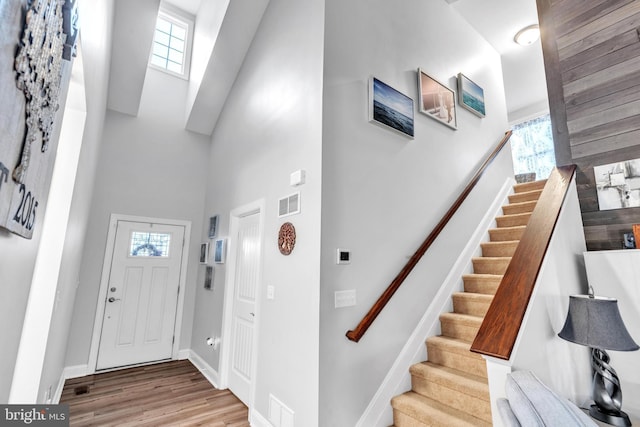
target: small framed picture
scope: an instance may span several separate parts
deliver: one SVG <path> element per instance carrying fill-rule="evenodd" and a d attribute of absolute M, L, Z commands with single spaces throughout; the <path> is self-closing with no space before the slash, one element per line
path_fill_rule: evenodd
<path fill-rule="evenodd" d="M 460 72 L 458 75 L 458 88 L 459 104 L 464 108 L 470 111 L 476 115 L 482 118 L 486 115 L 485 109 L 484 90 L 478 85 Z"/>
<path fill-rule="evenodd" d="M 213 279 L 214 275 L 214 270 L 212 266 L 207 266 L 205 272 L 204 289 L 209 290 L 213 289 L 212 288 Z"/>
<path fill-rule="evenodd" d="M 217 235 L 217 231 L 219 218 L 219 215 L 215 215 L 209 218 L 209 223 L 208 236 L 210 239 L 214 239 Z"/>
<path fill-rule="evenodd" d="M 633 233 L 624 233 L 623 236 L 623 249 L 635 249 L 636 247 L 636 242 L 635 237 Z"/>
<path fill-rule="evenodd" d="M 370 122 L 380 124 L 402 134 L 414 139 L 414 103 L 413 99 L 403 94 L 375 77 L 371 77 L 369 84 L 369 118 Z"/>
<path fill-rule="evenodd" d="M 420 100 L 420 112 L 441 123 L 453 129 L 457 129 L 457 118 L 455 102 L 455 92 L 427 74 L 422 69 L 418 69 L 418 81 Z"/>
<path fill-rule="evenodd" d="M 208 259 L 209 245 L 208 241 L 204 243 L 201 243 L 200 250 L 199 262 L 202 264 L 206 264 Z"/>
<path fill-rule="evenodd" d="M 226 249 L 226 239 L 217 239 L 216 241 L 215 239 L 214 254 L 214 262 L 220 264 L 221 264 L 225 263 Z"/>

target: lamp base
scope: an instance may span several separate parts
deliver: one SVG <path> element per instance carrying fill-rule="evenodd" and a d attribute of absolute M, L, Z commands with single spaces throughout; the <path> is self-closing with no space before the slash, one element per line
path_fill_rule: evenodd
<path fill-rule="evenodd" d="M 626 427 L 633 426 L 628 416 L 625 412 L 621 411 L 615 413 L 602 410 L 596 405 L 591 405 L 589 412 L 589 415 L 594 418 L 605 423 L 620 427 Z"/>

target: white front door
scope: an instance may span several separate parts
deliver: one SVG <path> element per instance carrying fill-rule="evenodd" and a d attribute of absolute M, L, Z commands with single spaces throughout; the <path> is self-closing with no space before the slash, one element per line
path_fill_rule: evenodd
<path fill-rule="evenodd" d="M 96 369 L 105 369 L 155 361 L 171 358 L 173 345 L 185 227 L 181 226 L 151 223 L 124 221 L 118 220 L 108 283 Z"/>
<path fill-rule="evenodd" d="M 229 374 L 229 387 L 238 398 L 249 407 L 250 403 L 250 392 L 253 379 L 254 345 L 256 302 L 256 295 L 260 279 L 260 251 L 261 247 L 260 228 L 260 212 L 238 218 L 238 230 L 235 246 L 235 271 L 233 283 L 234 290 L 232 316 L 232 330 L 231 367 Z"/>

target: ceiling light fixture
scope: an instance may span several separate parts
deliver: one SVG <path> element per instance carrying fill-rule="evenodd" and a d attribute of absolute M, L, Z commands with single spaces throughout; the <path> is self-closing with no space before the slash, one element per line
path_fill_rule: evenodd
<path fill-rule="evenodd" d="M 535 24 L 526 27 L 520 30 L 514 37 L 514 41 L 518 44 L 524 46 L 529 45 L 537 41 L 540 36 L 540 32 L 539 25 Z"/>

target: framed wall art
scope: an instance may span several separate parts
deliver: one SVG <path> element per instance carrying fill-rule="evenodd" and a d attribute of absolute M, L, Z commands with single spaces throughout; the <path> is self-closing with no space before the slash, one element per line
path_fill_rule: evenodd
<path fill-rule="evenodd" d="M 482 118 L 486 116 L 484 96 L 484 90 L 478 85 L 460 72 L 457 79 L 458 87 L 459 104 L 464 108 L 470 111 L 476 115 Z"/>
<path fill-rule="evenodd" d="M 636 207 L 640 207 L 640 159 L 634 159 L 621 162 L 608 164 L 594 167 L 594 173 L 599 210 L 607 210 Z"/>
<path fill-rule="evenodd" d="M 201 243 L 200 248 L 199 262 L 202 264 L 207 264 L 208 260 L 209 246 L 209 242 L 204 242 L 206 243 Z"/>
<path fill-rule="evenodd" d="M 445 125 L 453 129 L 457 129 L 457 118 L 455 102 L 455 92 L 427 74 L 422 69 L 418 69 L 418 77 L 420 112 Z"/>
<path fill-rule="evenodd" d="M 0 136 L 0 227 L 30 240 L 34 231 L 42 221 L 42 207 L 48 198 L 51 176 L 58 143 L 57 131 L 61 122 L 59 113 L 61 88 L 65 87 L 69 77 L 63 71 L 72 65 L 64 59 L 65 40 L 70 40 L 74 35 L 64 31 L 75 31 L 70 13 L 65 19 L 64 9 L 74 8 L 71 1 L 40 0 L 33 2 L 16 1 L 12 2 L 0 2 L 0 63 L 4 65 L 0 69 Z"/>
<path fill-rule="evenodd" d="M 209 218 L 208 238 L 213 239 L 218 236 L 217 235 L 217 231 L 219 219 L 219 215 L 214 215 Z"/>
<path fill-rule="evenodd" d="M 204 289 L 208 290 L 212 290 L 212 286 L 214 273 L 214 270 L 212 266 L 206 266 L 205 272 Z"/>
<path fill-rule="evenodd" d="M 403 94 L 375 77 L 371 77 L 369 84 L 369 121 L 375 123 L 382 125 L 411 138 L 414 138 L 414 103 L 413 99 Z"/>
<path fill-rule="evenodd" d="M 214 250 L 214 262 L 220 264 L 221 264 L 225 263 L 226 251 L 226 239 L 218 239 L 215 241 Z"/>

